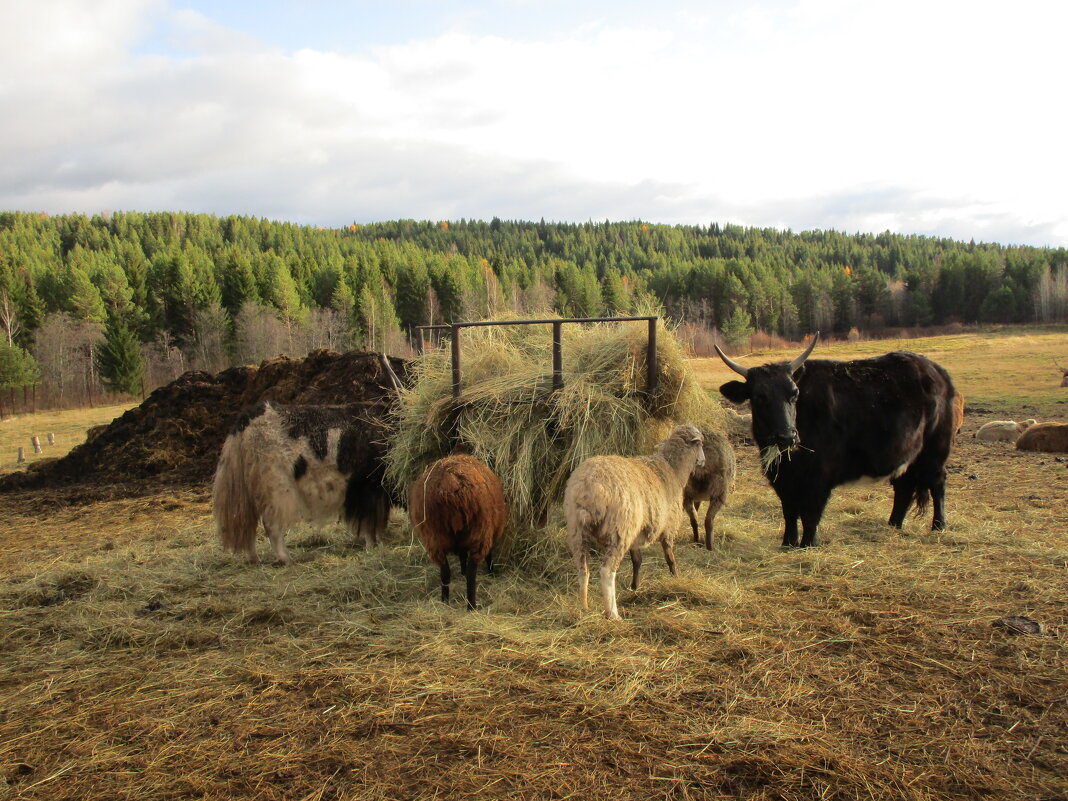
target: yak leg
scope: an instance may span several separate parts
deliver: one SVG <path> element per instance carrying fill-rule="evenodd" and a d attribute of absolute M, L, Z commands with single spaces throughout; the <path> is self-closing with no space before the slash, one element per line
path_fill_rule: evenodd
<path fill-rule="evenodd" d="M 267 535 L 272 545 L 276 558 L 277 562 L 287 565 L 291 565 L 293 561 L 284 543 L 284 529 L 278 524 L 273 521 L 269 524 L 264 520 Z"/>
<path fill-rule="evenodd" d="M 473 556 L 469 556 L 466 566 L 467 598 L 467 610 L 475 610 L 477 603 L 476 593 L 477 589 L 477 570 L 478 562 Z"/>
<path fill-rule="evenodd" d="M 588 611 L 588 590 L 589 574 L 588 555 L 584 548 L 581 552 L 575 555 L 575 559 L 578 571 L 579 584 L 578 588 L 580 608 L 583 611 Z"/>
<path fill-rule="evenodd" d="M 902 528 L 905 517 L 913 501 L 916 489 L 915 479 L 907 473 L 895 479 L 892 479 L 891 483 L 894 489 L 894 500 L 888 524 L 897 528 Z"/>
<path fill-rule="evenodd" d="M 673 545 L 666 537 L 661 540 L 661 542 L 665 558 L 670 574 L 674 577 L 678 577 L 676 561 L 673 550 Z"/>
<path fill-rule="evenodd" d="M 818 527 L 828 498 L 817 499 L 801 512 L 802 532 L 800 547 L 812 547 L 818 545 Z"/>
<path fill-rule="evenodd" d="M 366 549 L 371 549 L 377 546 L 378 542 L 376 524 L 372 521 L 360 521 L 360 526 Z"/>
<path fill-rule="evenodd" d="M 784 523 L 784 533 L 782 543 L 782 547 L 797 547 L 798 543 L 798 517 L 799 513 L 797 509 L 793 504 L 788 504 L 785 500 L 781 501 Z"/>
<path fill-rule="evenodd" d="M 642 554 L 639 548 L 633 546 L 630 550 L 630 555 L 633 569 L 631 587 L 632 591 L 637 591 L 639 584 L 639 570 L 642 563 Z"/>
<path fill-rule="evenodd" d="M 933 513 L 932 530 L 939 531 L 944 530 L 946 526 L 945 505 L 946 472 L 943 467 L 938 480 L 931 488 L 931 494 L 933 506 Z"/>
<path fill-rule="evenodd" d="M 495 575 L 493 563 L 493 551 L 492 546 L 486 556 L 486 561 L 487 571 L 491 576 Z"/>
<path fill-rule="evenodd" d="M 691 525 L 693 537 L 693 542 L 698 543 L 699 541 L 698 524 L 696 516 L 696 510 L 699 509 L 700 501 L 696 502 L 689 498 L 684 498 L 684 508 L 688 516 Z"/>

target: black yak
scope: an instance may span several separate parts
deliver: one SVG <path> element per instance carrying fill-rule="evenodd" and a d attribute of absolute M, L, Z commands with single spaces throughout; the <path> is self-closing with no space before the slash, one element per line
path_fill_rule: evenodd
<path fill-rule="evenodd" d="M 933 530 L 945 528 L 945 466 L 954 438 L 954 387 L 947 371 L 929 359 L 911 352 L 895 352 L 873 358 L 851 361 L 808 359 L 818 340 L 818 333 L 804 353 L 791 361 L 746 368 L 732 361 L 716 347 L 723 361 L 746 380 L 729 382 L 720 387 L 722 394 L 734 403 L 750 401 L 753 417 L 753 436 L 760 451 L 763 471 L 780 499 L 785 523 L 783 546 L 798 546 L 798 517 L 802 525 L 801 547 L 817 545 L 817 526 L 834 487 L 863 478 L 890 479 L 895 494 L 889 524 L 900 528 L 914 499 L 922 512 L 930 498 L 933 502 Z"/>

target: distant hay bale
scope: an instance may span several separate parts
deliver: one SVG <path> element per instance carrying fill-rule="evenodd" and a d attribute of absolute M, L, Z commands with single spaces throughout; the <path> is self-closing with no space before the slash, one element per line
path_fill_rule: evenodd
<path fill-rule="evenodd" d="M 462 395 L 459 407 L 453 403 L 450 349 L 446 348 L 427 353 L 409 366 L 413 379 L 395 415 L 396 432 L 387 459 L 387 477 L 400 493 L 428 464 L 450 453 L 454 436 L 501 477 L 511 512 L 509 529 L 510 535 L 537 530 L 553 504 L 561 502 L 566 481 L 572 470 L 590 456 L 613 453 L 629 456 L 647 452 L 677 424 L 688 423 L 725 432 L 723 409 L 699 387 L 677 337 L 660 321 L 657 327 L 658 385 L 652 397 L 646 397 L 647 328 L 634 322 L 597 324 L 586 327 L 570 324 L 562 326 L 563 389 L 552 391 L 550 325 L 499 326 L 464 329 L 462 341 Z"/>

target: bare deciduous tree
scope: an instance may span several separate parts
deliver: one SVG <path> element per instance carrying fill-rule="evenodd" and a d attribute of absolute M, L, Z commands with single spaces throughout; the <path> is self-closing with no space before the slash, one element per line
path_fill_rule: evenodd
<path fill-rule="evenodd" d="M 33 353 L 41 373 L 39 398 L 41 405 L 48 407 L 73 406 L 88 402 L 104 393 L 98 382 L 93 361 L 93 351 L 102 336 L 102 326 L 97 323 L 79 320 L 64 312 L 48 314 L 36 332 Z"/>
<path fill-rule="evenodd" d="M 13 345 L 15 337 L 19 334 L 22 329 L 22 324 L 19 316 L 17 307 L 6 289 L 0 289 L 0 327 L 2 327 L 6 338 L 7 345 Z"/>
<path fill-rule="evenodd" d="M 286 353 L 289 349 L 290 331 L 276 310 L 249 301 L 242 305 L 235 318 L 235 358 L 238 364 L 257 364 L 264 360 Z"/>
<path fill-rule="evenodd" d="M 207 307 L 194 310 L 192 317 L 192 334 L 187 351 L 189 368 L 215 373 L 226 368 L 230 363 L 226 348 L 226 339 L 228 320 L 226 311 L 218 303 Z"/>

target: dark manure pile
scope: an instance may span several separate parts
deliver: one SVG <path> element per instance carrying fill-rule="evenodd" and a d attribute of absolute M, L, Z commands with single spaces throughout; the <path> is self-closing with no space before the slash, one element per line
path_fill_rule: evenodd
<path fill-rule="evenodd" d="M 276 358 L 254 366 L 233 367 L 214 375 L 193 370 L 153 392 L 145 401 L 105 426 L 90 431 L 87 441 L 61 459 L 41 464 L 32 470 L 0 477 L 0 491 L 59 489 L 67 502 L 90 501 L 111 497 L 127 497 L 157 491 L 162 487 L 202 486 L 207 490 L 222 445 L 239 411 L 262 400 L 294 404 L 365 404 L 369 419 L 384 420 L 396 396 L 376 353 L 354 351 L 342 354 L 319 349 L 303 359 Z M 405 360 L 390 358 L 393 370 L 403 377 L 407 369 Z"/>

